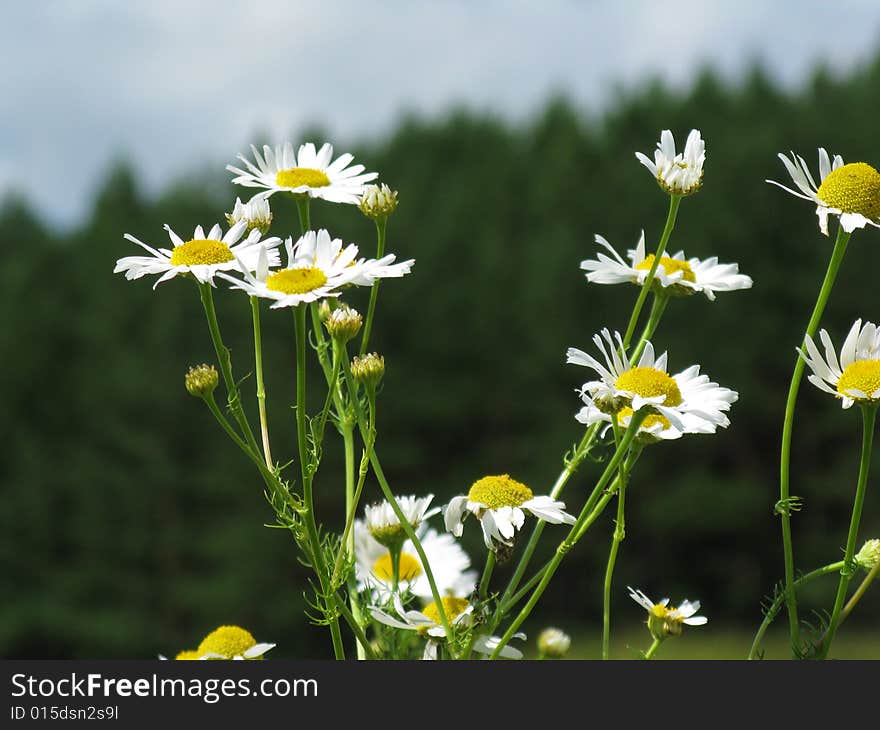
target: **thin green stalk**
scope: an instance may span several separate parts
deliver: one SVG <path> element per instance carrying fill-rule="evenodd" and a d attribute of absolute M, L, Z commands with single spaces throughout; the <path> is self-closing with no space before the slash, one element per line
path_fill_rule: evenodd
<path fill-rule="evenodd" d="M 852 611 L 855 607 L 870 585 L 876 578 L 880 570 L 880 560 L 868 573 L 850 599 L 840 614 L 840 618 L 838 624 L 838 628 Z"/>
<path fill-rule="evenodd" d="M 790 492 L 790 457 L 795 405 L 805 367 L 805 361 L 798 356 L 796 360 L 787 397 L 781 443 L 780 468 L 780 498 L 775 507 L 781 518 L 784 558 L 785 584 L 785 599 L 788 613 L 792 651 L 794 657 L 799 644 L 799 626 L 796 594 L 794 588 L 794 561 L 790 517 L 792 504 Z M 845 253 L 850 236 L 840 227 L 822 285 L 804 336 L 801 341 L 801 347 L 807 336 L 814 339 Z"/>
<path fill-rule="evenodd" d="M 414 529 L 402 511 L 387 481 L 374 446 L 369 455 L 370 462 L 384 497 L 388 501 L 407 537 L 412 543 L 419 557 L 431 590 L 432 596 L 437 608 L 440 621 L 448 641 L 451 645 L 454 635 L 452 627 L 447 617 L 442 601 L 442 596 L 438 590 L 428 558 Z M 354 380 L 348 358 L 341 357 L 350 400 L 353 406 L 362 439 L 367 443 L 374 439 L 375 427 L 369 430 L 363 415 L 358 398 L 357 385 Z M 370 410 L 375 412 L 375 390 L 368 390 L 368 402 Z"/>
<path fill-rule="evenodd" d="M 360 355 L 364 355 L 366 352 L 371 332 L 373 319 L 377 301 L 380 279 L 377 278 L 372 285 L 366 320 L 363 329 L 360 350 Z M 386 235 L 387 218 L 376 218 L 375 222 L 377 233 L 377 248 L 376 259 L 381 258 L 384 254 Z"/>
<path fill-rule="evenodd" d="M 241 404 L 240 393 L 233 377 L 230 351 L 223 343 L 213 299 L 212 286 L 208 283 L 199 283 L 200 294 L 211 336 L 227 392 L 229 407 L 249 448 L 258 455 L 260 451 Z"/>
<path fill-rule="evenodd" d="M 654 259 L 643 283 L 623 339 L 624 350 L 628 348 L 631 339 L 634 333 L 645 300 L 652 286 L 656 271 L 674 227 L 680 202 L 682 196 L 670 195 L 670 201 L 668 215 L 660 241 L 654 255 Z"/>
<path fill-rule="evenodd" d="M 358 480 L 350 504 L 347 508 L 347 517 L 341 540 L 342 547 L 337 555 L 331 577 L 331 583 L 335 585 L 344 557 L 348 554 L 352 554 L 354 549 L 353 535 L 352 528 L 360 497 L 364 486 L 369 464 L 369 456 L 373 447 L 373 443 L 367 443 L 361 462 Z"/>
<path fill-rule="evenodd" d="M 265 387 L 264 386 L 262 356 L 262 345 L 259 304 L 259 298 L 251 296 L 250 300 L 252 312 L 254 339 L 256 384 L 257 388 L 256 393 L 258 404 L 264 458 L 268 468 L 272 470 L 273 466 L 268 428 Z"/>
<path fill-rule="evenodd" d="M 654 334 L 667 305 L 671 295 L 665 294 L 655 294 L 649 318 L 629 359 L 630 366 L 635 365 L 641 356 L 647 342 Z"/>
<path fill-rule="evenodd" d="M 502 637 L 490 658 L 496 659 L 501 650 L 510 640 L 530 614 L 552 578 L 562 560 L 574 545 L 584 523 L 591 516 L 587 509 L 589 505 L 585 505 L 575 523 L 566 537 L 559 545 L 542 578 L 524 607 Z M 620 443 L 605 468 L 596 485 L 594 492 L 605 488 L 614 473 L 618 468 L 619 461 L 624 458 L 630 447 L 642 422 L 647 414 L 639 411 L 632 416 L 630 423 Z"/>
<path fill-rule="evenodd" d="M 650 660 L 654 655 L 662 642 L 662 640 L 655 638 L 652 644 L 646 652 L 644 653 L 643 658 L 645 660 Z"/>
<path fill-rule="evenodd" d="M 341 546 L 331 578 L 331 584 L 335 579 L 342 556 L 351 556 L 354 552 L 354 537 L 352 526 L 357 504 L 355 497 L 355 473 L 353 424 L 344 421 L 341 426 L 344 449 L 345 477 L 345 506 L 346 522 L 341 541 Z M 351 611 L 356 621 L 360 623 L 363 619 L 359 604 L 351 591 Z M 358 659 L 365 659 L 367 645 L 358 640 L 356 648 Z M 362 475 L 357 486 L 358 499 L 365 480 L 366 469 L 362 469 Z"/>
<path fill-rule="evenodd" d="M 624 513 L 627 476 L 625 469 L 625 462 L 622 458 L 619 463 L 617 496 L 618 502 L 617 516 L 607 563 L 604 583 L 603 598 L 603 625 L 602 656 L 603 660 L 609 659 L 610 643 L 610 608 L 612 579 L 619 546 L 625 536 L 625 528 Z M 619 448 L 621 438 L 620 428 L 614 416 L 612 422 L 615 444 Z"/>
<path fill-rule="evenodd" d="M 488 588 L 494 568 L 496 563 L 495 552 L 490 550 L 488 553 L 483 573 L 479 584 L 478 593 L 479 597 L 483 602 L 488 598 Z"/>
<path fill-rule="evenodd" d="M 840 580 L 829 626 L 824 638 L 822 650 L 820 655 L 822 659 L 826 658 L 837 630 L 849 583 L 855 569 L 854 559 L 859 526 L 870 467 L 877 408 L 876 404 L 862 405 L 863 427 L 862 452 L 857 487 L 852 512 L 844 559 L 844 565 L 840 572 Z"/>
<path fill-rule="evenodd" d="M 304 195 L 294 195 L 297 207 L 301 230 L 302 235 L 308 231 L 311 230 L 310 217 L 310 197 L 306 194 Z"/>
<path fill-rule="evenodd" d="M 303 517 L 312 547 L 314 568 L 324 593 L 328 600 L 335 604 L 333 597 L 328 588 L 328 580 L 321 542 L 316 523 L 312 487 L 312 465 L 309 461 L 307 447 L 306 402 L 306 323 L 305 306 L 301 304 L 294 308 L 297 365 L 296 372 L 296 410 L 297 442 L 301 471 L 305 513 Z M 329 622 L 335 657 L 339 659 L 345 659 L 338 619 L 334 618 Z"/>
<path fill-rule="evenodd" d="M 376 659 L 375 654 L 372 649 L 359 621 L 360 611 L 354 602 L 351 610 L 346 606 L 345 601 L 341 596 L 334 595 L 335 604 L 354 634 L 357 642 L 358 656 L 358 660 L 371 659 Z"/>
<path fill-rule="evenodd" d="M 748 661 L 756 658 L 759 646 L 767 630 L 779 611 L 785 599 L 785 592 L 779 592 L 772 603 L 767 609 L 763 620 L 757 632 L 747 657 Z M 798 588 L 814 579 L 840 570 L 844 566 L 844 561 L 837 561 L 806 574 L 794 582 L 795 588 Z"/>

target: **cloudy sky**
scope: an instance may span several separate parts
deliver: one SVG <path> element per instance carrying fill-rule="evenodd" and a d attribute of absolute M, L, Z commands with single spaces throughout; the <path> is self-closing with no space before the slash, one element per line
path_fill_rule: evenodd
<path fill-rule="evenodd" d="M 67 228 L 80 221 L 103 172 L 115 159 L 130 157 L 153 192 L 189 169 L 232 162 L 258 131 L 282 142 L 313 122 L 328 130 L 337 148 L 386 133 L 403 111 L 440 115 L 452 102 L 497 111 L 517 120 L 528 116 L 553 92 L 565 90 L 582 109 L 598 113 L 619 88 L 631 88 L 647 75 L 660 76 L 678 88 L 688 83 L 701 63 L 710 63 L 729 79 L 758 58 L 783 85 L 797 86 L 820 60 L 841 73 L 869 60 L 880 48 L 880 2 L 876 0 L 526 0 L 218 0 L 33 0 L 4 4 L 0 35 L 3 60 L 0 76 L 0 194 L 17 188 L 53 223 Z"/>

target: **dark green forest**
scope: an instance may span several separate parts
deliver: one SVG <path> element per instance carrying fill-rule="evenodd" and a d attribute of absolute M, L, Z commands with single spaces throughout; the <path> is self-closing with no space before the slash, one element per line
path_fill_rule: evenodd
<path fill-rule="evenodd" d="M 596 252 L 593 236 L 600 232 L 623 253 L 644 228 L 649 246 L 657 244 L 668 201 L 633 153 L 652 153 L 661 129 L 671 128 L 680 144 L 694 126 L 708 143 L 703 190 L 683 201 L 670 249 L 735 263 L 755 281 L 751 290 L 672 301 L 654 343 L 669 352 L 671 372 L 697 362 L 712 379 L 739 392 L 728 429 L 652 447 L 643 456 L 629 488 L 627 530 L 616 572 L 615 625 L 634 626 L 643 616 L 626 595 L 627 583 L 654 595 L 699 598 L 711 622 L 704 631 L 759 624 L 762 601 L 782 575 L 782 553 L 776 503 L 780 433 L 790 372 L 834 241 L 820 234 L 812 205 L 765 183 L 766 178 L 789 182 L 776 153 L 795 150 L 816 169 L 816 148 L 878 166 L 877 121 L 880 116 L 880 59 L 842 78 L 820 69 L 797 91 L 782 91 L 758 66 L 735 84 L 706 71 L 684 92 L 653 81 L 619 95 L 602 115 L 557 96 L 524 123 L 459 108 L 439 118 L 405 117 L 388 137 L 349 145 L 330 139 L 400 192 L 400 205 L 388 226 L 388 249 L 417 262 L 410 277 L 383 284 L 372 341 L 387 363 L 379 404 L 379 452 L 397 494 L 435 494 L 440 505 L 484 475 L 505 472 L 546 494 L 582 428 L 574 419 L 584 370 L 564 363 L 568 346 L 591 350 L 591 336 L 603 327 L 625 328 L 636 288 L 588 285 L 578 263 Z M 209 176 L 196 172 L 154 197 L 143 192 L 138 171 L 123 163 L 108 171 L 86 223 L 73 232 L 57 232 L 22 198 L 8 198 L 0 210 L 0 298 L 6 317 L 0 333 L 0 391 L 4 399 L 0 560 L 0 655 L 9 658 L 150 658 L 188 648 L 220 623 L 238 623 L 277 647 L 277 658 L 330 657 L 327 633 L 304 618 L 306 576 L 289 533 L 276 529 L 257 474 L 182 383 L 188 365 L 215 361 L 195 284 L 177 278 L 153 291 L 149 277 L 132 283 L 111 273 L 118 258 L 139 253 L 122 235 L 163 243 L 165 222 L 179 232 L 222 221 L 243 189 L 232 186 L 224 166 L 243 150 L 232 149 Z M 794 435 L 792 489 L 806 505 L 793 519 L 797 568 L 804 571 L 841 558 L 857 472 L 861 425 L 858 415 L 806 383 L 801 389 Z M 572 629 L 601 621 L 601 585 L 613 518 L 611 509 L 570 555 L 526 628 L 532 638 L 548 621 Z M 880 229 L 856 231 L 823 323 L 838 343 L 855 318 L 880 319 L 876 277 L 880 262 Z M 290 316 L 263 310 L 269 413 L 277 459 L 295 455 L 293 330 Z M 246 298 L 219 287 L 216 299 L 224 334 L 254 417 L 250 312 Z M 331 530 L 342 527 L 342 445 L 330 437 L 316 487 L 318 516 Z M 353 207 L 318 203 L 312 206 L 312 223 L 373 251 L 374 227 Z M 879 471 L 867 494 L 860 540 L 880 536 Z M 275 234 L 298 232 L 294 202 L 274 196 Z M 562 496 L 579 506 L 601 465 L 587 464 Z M 806 607 L 830 609 L 836 581 L 814 583 L 803 599 Z M 876 626 L 879 598 L 869 594 L 845 629 Z M 469 524 L 463 539 L 477 568 L 485 554 L 477 527 Z M 292 141 L 325 141 L 320 128 L 294 133 Z M 547 527 L 541 548 L 549 553 L 562 535 Z M 365 499 L 379 499 L 378 486 L 368 482 Z"/>

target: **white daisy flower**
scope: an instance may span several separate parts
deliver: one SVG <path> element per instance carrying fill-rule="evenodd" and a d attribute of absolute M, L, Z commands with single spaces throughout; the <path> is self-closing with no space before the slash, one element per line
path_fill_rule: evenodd
<path fill-rule="evenodd" d="M 659 639 L 681 634 L 683 624 L 694 626 L 705 625 L 708 620 L 705 616 L 694 615 L 700 608 L 700 601 L 692 602 L 686 599 L 676 608 L 668 608 L 669 598 L 664 598 L 658 603 L 654 603 L 640 590 L 627 586 L 631 598 L 648 612 L 647 624 L 653 636 Z"/>
<path fill-rule="evenodd" d="M 765 181 L 783 189 L 797 197 L 815 202 L 820 229 L 824 235 L 828 235 L 828 217 L 833 214 L 839 217 L 841 226 L 845 232 L 850 233 L 869 224 L 875 226 L 880 225 L 880 173 L 873 167 L 863 162 L 844 164 L 840 155 L 835 155 L 832 160 L 824 148 L 819 148 L 819 185 L 817 186 L 804 159 L 792 152 L 790 160 L 780 152 L 778 157 L 782 161 L 798 190 L 794 190 L 773 180 Z"/>
<path fill-rule="evenodd" d="M 827 330 L 822 329 L 819 334 L 825 353 L 824 358 L 812 338 L 806 335 L 804 343 L 806 352 L 797 347 L 798 353 L 812 371 L 808 378 L 816 387 L 841 399 L 843 408 L 850 408 L 855 402 L 871 402 L 880 400 L 880 328 L 868 321 L 862 327 L 862 320 L 858 319 L 852 326 L 841 348 L 839 362 Z"/>
<path fill-rule="evenodd" d="M 716 256 L 702 261 L 696 258 L 685 259 L 683 252 L 679 251 L 670 255 L 661 255 L 652 284 L 666 293 L 678 296 L 686 296 L 702 291 L 710 301 L 715 299 L 715 292 L 751 288 L 752 278 L 738 273 L 738 264 L 719 264 Z M 656 255 L 645 253 L 645 238 L 643 230 L 635 249 L 627 251 L 630 262 L 625 261 L 602 235 L 595 235 L 595 241 L 609 251 L 612 257 L 599 252 L 595 260 L 583 260 L 579 267 L 588 272 L 586 277 L 589 282 L 602 284 L 632 283 L 643 286 Z"/>
<path fill-rule="evenodd" d="M 607 414 L 617 414 L 620 422 L 628 425 L 632 413 L 647 408 L 651 414 L 662 418 L 643 422 L 649 433 L 664 438 L 675 438 L 668 429 L 674 429 L 681 433 L 713 433 L 717 427 L 727 427 L 730 423 L 725 413 L 738 398 L 738 394 L 709 380 L 708 376 L 699 374 L 699 365 L 694 365 L 674 375 L 667 374 L 667 352 L 656 357 L 651 342 L 647 342 L 637 365 L 632 366 L 619 354 L 624 350 L 621 335 L 616 331 L 613 340 L 609 331 L 605 329 L 592 339 L 603 355 L 605 364 L 576 348 L 568 348 L 566 362 L 591 368 L 600 376 L 599 380 L 586 382 L 579 391 L 587 407 L 577 415 L 582 424 L 601 420 L 595 411 Z"/>
<path fill-rule="evenodd" d="M 432 572 L 438 592 L 442 595 L 465 597 L 473 591 L 477 578 L 477 571 L 470 570 L 471 560 L 451 535 L 441 533 L 422 524 L 416 532 Z M 355 575 L 358 591 L 371 590 L 382 600 L 387 600 L 393 590 L 393 574 L 392 557 L 389 549 L 374 538 L 364 521 L 356 520 L 354 524 L 355 563 Z M 399 578 L 402 588 L 427 601 L 433 595 L 421 560 L 411 541 L 407 539 L 402 545 L 399 557 Z"/>
<path fill-rule="evenodd" d="M 329 231 L 323 229 L 304 233 L 294 244 L 290 237 L 285 242 L 288 260 L 287 268 L 271 270 L 272 260 L 262 254 L 258 254 L 255 276 L 244 261 L 239 268 L 244 275 L 244 281 L 221 273 L 221 276 L 232 283 L 234 288 L 242 289 L 250 295 L 274 300 L 271 308 L 290 307 L 328 297 L 339 297 L 341 288 L 347 285 L 371 285 L 378 278 L 402 276 L 410 271 L 413 260 L 391 265 L 396 256 L 390 254 L 378 260 L 370 259 L 356 260 L 358 249 L 356 244 L 343 245 L 341 239 L 331 239 Z"/>
<path fill-rule="evenodd" d="M 232 213 L 226 213 L 227 221 L 231 227 L 240 221 L 245 221 L 250 229 L 257 228 L 265 235 L 270 228 L 273 218 L 268 199 L 254 196 L 248 203 L 242 203 L 241 199 L 237 197 Z"/>
<path fill-rule="evenodd" d="M 391 548 L 402 545 L 406 538 L 406 534 L 392 506 L 386 499 L 382 501 L 365 507 L 365 526 L 370 535 L 381 544 Z M 429 508 L 433 495 L 419 497 L 411 496 L 396 496 L 395 499 L 400 509 L 410 526 L 415 530 L 425 520 L 441 511 L 439 507 Z"/>
<path fill-rule="evenodd" d="M 244 163 L 246 170 L 228 164 L 226 169 L 237 174 L 231 182 L 247 187 L 265 188 L 257 197 L 268 197 L 277 192 L 288 192 L 339 203 L 360 204 L 366 183 L 378 177 L 376 172 L 363 173 L 364 165 L 348 165 L 354 159 L 351 154 L 345 153 L 332 162 L 333 146 L 326 142 L 318 151 L 313 143 L 301 144 L 296 154 L 291 143 L 287 143 L 273 147 L 264 145 L 262 157 L 256 147 L 250 145 L 256 165 L 241 155 L 237 157 Z"/>
<path fill-rule="evenodd" d="M 200 282 L 213 284 L 213 278 L 218 272 L 236 270 L 242 267 L 250 271 L 255 270 L 262 251 L 268 265 L 278 265 L 280 260 L 276 247 L 280 245 L 282 239 L 275 237 L 262 239 L 259 229 L 254 229 L 241 241 L 249 225 L 244 221 L 240 221 L 231 227 L 224 235 L 220 226 L 215 224 L 206 235 L 202 226 L 197 226 L 191 239 L 185 241 L 168 226 L 164 226 L 173 245 L 172 249 L 155 249 L 127 233 L 123 237 L 145 249 L 151 256 L 132 256 L 118 259 L 113 273 L 124 272 L 127 280 L 134 280 L 150 274 L 161 274 L 154 284 L 154 289 L 161 283 L 182 274 L 190 274 Z"/>
<path fill-rule="evenodd" d="M 571 643 L 571 639 L 569 635 L 560 629 L 555 627 L 546 627 L 539 635 L 537 642 L 540 654 L 555 658 L 562 658 L 568 653 Z"/>
<path fill-rule="evenodd" d="M 277 645 L 273 643 L 258 643 L 249 631 L 237 626 L 228 625 L 219 627 L 206 636 L 202 641 L 196 651 L 198 658 L 203 660 L 212 659 L 243 660 L 261 659 L 265 653 Z"/>
<path fill-rule="evenodd" d="M 446 633 L 442 625 L 436 602 L 431 602 L 421 611 L 413 609 L 406 610 L 396 593 L 393 602 L 398 619 L 373 605 L 369 610 L 374 619 L 383 624 L 399 629 L 416 631 L 426 636 L 427 642 L 423 659 L 436 659 L 437 655 L 438 640 L 445 639 Z M 466 627 L 472 624 L 473 607 L 467 599 L 447 596 L 441 599 L 445 615 L 452 627 Z M 475 652 L 490 655 L 495 651 L 500 641 L 500 636 L 480 636 L 475 639 L 472 647 Z M 506 646 L 499 652 L 499 656 L 516 659 L 522 658 L 522 652 L 510 646 Z M 515 634 L 516 638 L 526 638 L 522 632 Z"/>
<path fill-rule="evenodd" d="M 688 136 L 683 153 L 676 154 L 674 138 L 670 130 L 663 130 L 652 160 L 639 151 L 635 153 L 636 157 L 653 175 L 662 189 L 670 195 L 685 196 L 695 193 L 702 185 L 703 167 L 705 160 L 705 143 L 702 139 L 699 130 L 693 129 Z"/>
<path fill-rule="evenodd" d="M 505 474 L 484 477 L 474 482 L 467 495 L 454 497 L 447 505 L 444 516 L 446 529 L 457 537 L 462 535 L 463 522 L 471 512 L 480 520 L 486 547 L 494 551 L 497 543 L 512 546 L 515 532 L 524 525 L 526 511 L 538 518 L 554 524 L 575 524 L 576 518 L 564 511 L 565 504 L 548 496 L 535 496 L 530 488 Z"/>

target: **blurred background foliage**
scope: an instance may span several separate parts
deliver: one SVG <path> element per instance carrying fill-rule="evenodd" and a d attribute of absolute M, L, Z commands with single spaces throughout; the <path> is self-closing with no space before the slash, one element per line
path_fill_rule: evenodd
<path fill-rule="evenodd" d="M 378 449 L 397 493 L 434 494 L 439 505 L 485 474 L 507 472 L 546 494 L 581 428 L 574 420 L 584 370 L 563 363 L 566 347 L 592 348 L 590 337 L 602 327 L 624 329 L 637 289 L 588 285 L 578 263 L 596 252 L 593 235 L 601 232 L 622 252 L 634 245 L 642 228 L 655 246 L 668 202 L 632 153 L 651 153 L 662 129 L 671 128 L 680 144 L 693 126 L 708 140 L 705 185 L 699 194 L 683 202 L 670 249 L 738 264 L 756 283 L 747 291 L 672 301 L 654 342 L 669 352 L 673 372 L 697 362 L 711 378 L 740 392 L 729 430 L 650 448 L 633 476 L 613 606 L 616 626 L 636 631 L 644 613 L 625 594 L 629 583 L 656 597 L 699 598 L 710 621 L 700 641 L 726 629 L 753 631 L 761 620 L 761 601 L 783 573 L 779 525 L 772 513 L 777 494 L 779 436 L 790 370 L 833 243 L 819 233 L 813 206 L 763 182 L 788 179 L 776 153 L 796 150 L 816 169 L 816 147 L 878 165 L 880 58 L 845 78 L 817 69 L 809 85 L 784 93 L 757 66 L 738 84 L 725 83 L 708 70 L 684 93 L 651 82 L 620 95 L 607 113 L 594 116 L 563 97 L 553 98 L 531 120 L 517 124 L 460 108 L 440 118 L 405 117 L 387 138 L 343 146 L 400 193 L 400 207 L 389 223 L 389 250 L 417 260 L 412 276 L 383 285 L 373 343 L 386 357 L 387 373 L 380 399 Z M 21 658 L 148 658 L 192 647 L 217 624 L 238 623 L 277 646 L 278 658 L 329 657 L 328 635 L 304 617 L 306 577 L 289 534 L 262 526 L 274 521 L 257 476 L 182 382 L 187 365 L 215 360 L 194 284 L 177 279 L 153 291 L 147 278 L 133 283 L 111 273 L 117 258 L 139 253 L 121 234 L 163 243 L 165 222 L 181 233 L 220 220 L 248 190 L 232 186 L 223 168 L 237 150 L 210 171 L 196 170 L 157 197 L 146 195 L 124 160 L 108 172 L 87 224 L 69 234 L 51 230 L 25 200 L 10 198 L 0 208 L 0 300 L 7 315 L 0 331 L 0 391 L 5 399 L 0 522 L 0 656 Z M 793 520 L 797 566 L 805 571 L 841 557 L 857 469 L 861 419 L 807 384 L 798 399 L 792 492 L 804 496 L 805 508 Z M 601 584 L 614 510 L 609 510 L 570 555 L 526 628 L 533 638 L 547 622 L 575 631 L 601 621 Z M 823 323 L 838 343 L 856 317 L 877 321 L 880 230 L 856 232 Z M 269 406 L 275 458 L 290 459 L 295 452 L 291 405 L 294 399 L 292 318 L 286 310 L 263 316 Z M 220 286 L 218 311 L 245 394 L 254 393 L 248 300 Z M 341 445 L 330 435 L 316 489 L 319 516 L 328 528 L 340 528 L 342 507 Z M 374 228 L 354 207 L 315 203 L 312 222 L 372 252 Z M 876 631 L 879 602 L 874 591 L 843 630 Z M 562 495 L 577 510 L 600 466 L 588 463 Z M 294 203 L 275 195 L 276 234 L 298 231 Z M 869 490 L 861 537 L 880 536 L 880 494 Z M 803 593 L 806 608 L 830 608 L 836 581 L 829 579 Z M 478 569 L 485 554 L 476 524 L 466 526 L 464 541 Z M 548 526 L 541 549 L 549 554 L 563 532 Z M 293 139 L 322 141 L 321 129 L 310 129 Z M 368 482 L 365 499 L 378 499 L 378 486 Z M 503 582 L 511 566 L 500 566 L 495 579 Z M 349 302 L 364 305 L 363 291 Z"/>

